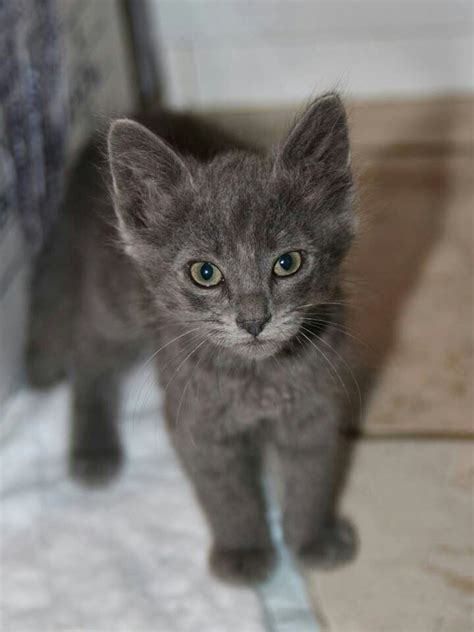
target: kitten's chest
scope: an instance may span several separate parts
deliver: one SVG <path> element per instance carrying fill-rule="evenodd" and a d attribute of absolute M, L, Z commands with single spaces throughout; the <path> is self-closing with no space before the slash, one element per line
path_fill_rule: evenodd
<path fill-rule="evenodd" d="M 290 358 L 268 361 L 247 370 L 237 370 L 229 363 L 224 367 L 207 362 L 199 357 L 194 363 L 181 360 L 177 370 L 169 371 L 163 370 L 159 373 L 165 399 L 167 422 L 173 427 L 181 425 L 191 428 L 198 434 L 221 436 L 231 435 L 256 428 L 261 422 L 283 422 L 289 428 L 311 415 L 320 405 L 326 389 L 316 365 L 312 364 L 306 356 L 300 356 L 297 361 Z"/>
<path fill-rule="evenodd" d="M 230 407 L 228 413 L 236 422 L 240 420 L 244 425 L 250 425 L 264 419 L 272 419 L 291 412 L 295 397 L 290 384 L 284 379 L 249 379 L 235 385 L 232 395 L 229 399 Z"/>
<path fill-rule="evenodd" d="M 297 399 L 295 391 L 290 382 L 283 377 L 272 374 L 256 376 L 251 373 L 237 376 L 216 375 L 214 380 L 208 378 L 203 382 L 198 380 L 193 386 L 189 410 L 199 424 L 208 423 L 214 428 L 222 428 L 224 432 L 240 432 L 247 429 L 252 429 L 261 422 L 293 415 Z"/>

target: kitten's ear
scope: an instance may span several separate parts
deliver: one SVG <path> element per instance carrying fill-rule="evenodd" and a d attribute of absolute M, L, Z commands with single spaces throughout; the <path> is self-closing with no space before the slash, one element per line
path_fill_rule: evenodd
<path fill-rule="evenodd" d="M 312 103 L 293 127 L 280 150 L 276 162 L 281 166 L 289 169 L 317 163 L 322 163 L 331 167 L 347 168 L 350 164 L 350 152 L 347 122 L 344 106 L 340 97 L 335 93 L 330 93 L 319 98 Z"/>
<path fill-rule="evenodd" d="M 119 218 L 121 229 L 136 229 L 148 227 L 158 220 L 160 199 L 169 195 L 180 181 L 191 176 L 182 158 L 166 143 L 142 125 L 134 121 L 120 118 L 112 123 L 108 136 L 108 156 L 112 177 L 115 208 Z"/>

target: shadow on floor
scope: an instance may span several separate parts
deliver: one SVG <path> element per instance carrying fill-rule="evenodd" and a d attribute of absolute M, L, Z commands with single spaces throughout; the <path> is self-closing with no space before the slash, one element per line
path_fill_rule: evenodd
<path fill-rule="evenodd" d="M 355 380 L 362 396 L 362 407 L 357 416 L 350 409 L 345 416 L 347 423 L 343 430 L 344 437 L 339 467 L 338 496 L 344 489 L 356 446 L 355 440 L 363 431 L 363 419 L 379 377 L 396 343 L 400 321 L 408 300 L 418 285 L 428 258 L 442 236 L 450 195 L 451 182 L 448 159 L 452 148 L 445 146 L 413 145 L 406 143 L 395 144 L 359 153 L 362 163 L 355 166 L 359 193 L 360 236 L 346 263 L 349 308 L 346 326 L 353 337 L 349 341 L 347 356 L 355 377 L 350 376 L 347 382 L 356 401 Z M 430 123 L 448 128 L 454 122 L 437 111 L 438 120 Z M 423 121 L 413 120 L 411 124 L 415 127 Z"/>

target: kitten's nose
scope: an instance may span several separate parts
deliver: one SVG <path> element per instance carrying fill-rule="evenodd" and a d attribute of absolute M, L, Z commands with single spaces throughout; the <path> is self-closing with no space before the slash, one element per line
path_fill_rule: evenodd
<path fill-rule="evenodd" d="M 244 329 L 256 338 L 264 328 L 266 324 L 270 319 L 272 315 L 268 315 L 262 318 L 254 320 L 246 320 L 239 317 L 236 320 L 239 327 Z"/>

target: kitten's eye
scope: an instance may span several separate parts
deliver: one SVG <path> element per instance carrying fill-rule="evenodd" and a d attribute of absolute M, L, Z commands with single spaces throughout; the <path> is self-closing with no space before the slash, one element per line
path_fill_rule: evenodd
<path fill-rule="evenodd" d="M 300 268 L 302 264 L 302 259 L 301 254 L 297 251 L 291 251 L 293 252 L 286 253 L 280 256 L 275 263 L 273 269 L 274 274 L 281 277 L 285 276 L 289 276 L 295 274 Z"/>
<path fill-rule="evenodd" d="M 190 268 L 190 273 L 194 282 L 201 286 L 208 287 L 212 287 L 218 285 L 223 279 L 223 275 L 217 266 L 209 262 L 194 262 Z"/>

